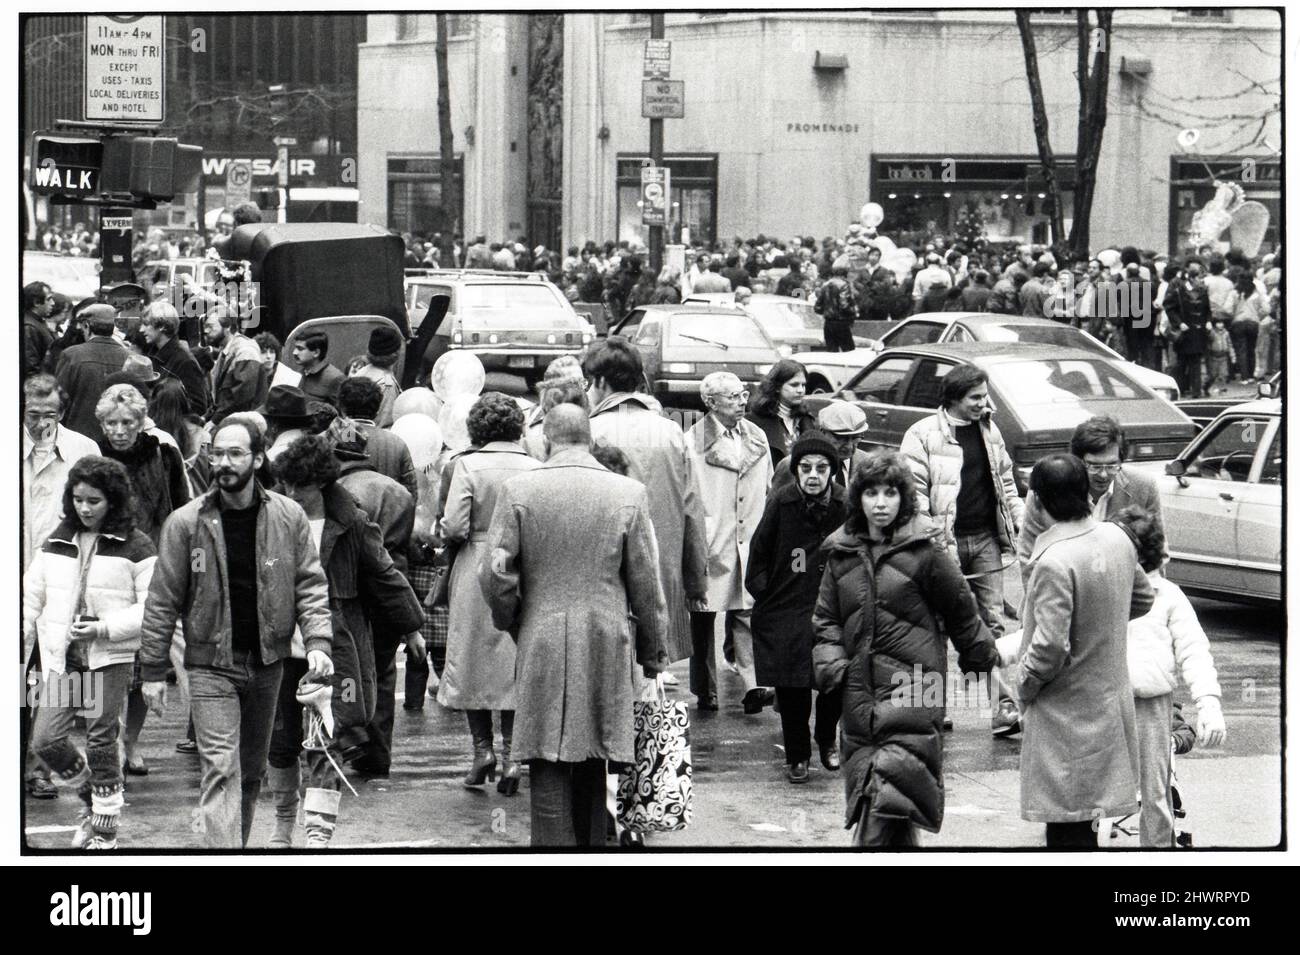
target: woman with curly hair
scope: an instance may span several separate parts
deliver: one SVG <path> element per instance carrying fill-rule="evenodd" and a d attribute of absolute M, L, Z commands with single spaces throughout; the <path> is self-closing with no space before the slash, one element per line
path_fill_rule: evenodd
<path fill-rule="evenodd" d="M 498 791 L 510 796 L 517 792 L 521 769 L 510 757 L 515 707 L 515 644 L 511 635 L 492 626 L 492 615 L 478 582 L 478 566 L 488 558 L 487 536 L 499 490 L 510 477 L 541 466 L 520 444 L 525 416 L 514 399 L 494 391 L 482 395 L 471 408 L 467 421 L 471 442 L 478 450 L 456 458 L 440 526 L 440 536 L 451 545 L 461 545 L 451 570 L 447 656 L 437 699 L 444 707 L 465 710 L 473 743 L 473 763 L 464 780 L 465 787 L 479 786 L 496 775 L 497 761 L 493 746 L 492 710 L 500 711 L 503 769 Z"/>
<path fill-rule="evenodd" d="M 338 481 L 340 465 L 327 442 L 319 436 L 304 436 L 289 444 L 273 464 L 280 490 L 303 508 L 328 581 L 334 637 L 331 652 L 334 667 L 331 708 L 335 724 L 325 737 L 307 741 L 307 786 L 303 805 L 308 848 L 326 848 L 336 828 L 341 792 L 341 763 L 364 744 L 377 704 L 377 678 L 372 631 L 403 635 L 412 657 L 424 658 L 423 640 L 419 632 L 424 616 L 419 602 L 386 550 L 379 529 Z M 303 708 L 296 695 L 299 684 L 309 671 L 301 635 L 295 632 L 290 659 L 285 660 L 268 759 L 268 784 L 276 811 L 275 828 L 267 848 L 291 848 L 296 821 L 301 781 L 299 758 L 304 748 Z"/>
<path fill-rule="evenodd" d="M 131 384 L 115 384 L 106 388 L 95 407 L 95 415 L 105 436 L 99 442 L 101 455 L 123 464 L 129 476 L 136 508 L 134 525 L 157 546 L 165 520 L 176 509 L 190 501 L 191 495 L 185 464 L 177 447 L 164 443 L 146 431 L 147 404 L 140 392 Z M 127 705 L 126 726 L 123 741 L 126 758 L 126 771 L 132 775 L 148 775 L 148 766 L 137 752 L 138 740 L 148 713 L 141 691 L 141 684 L 137 672 L 132 678 Z"/>
<path fill-rule="evenodd" d="M 36 555 L 25 576 L 23 590 L 23 627 L 25 648 L 38 641 L 46 677 L 35 713 L 31 747 L 58 782 L 75 789 L 87 807 L 73 841 L 74 848 L 115 849 L 118 820 L 123 804 L 123 778 L 118 745 L 120 718 L 129 688 L 156 551 L 149 537 L 134 527 L 135 511 L 130 480 L 123 465 L 99 456 L 85 456 L 70 469 L 64 492 L 64 519 Z M 76 714 L 82 707 L 89 711 L 86 753 L 82 754 L 70 739 Z"/>
<path fill-rule="evenodd" d="M 916 490 L 909 467 L 899 453 L 878 451 L 870 454 L 853 474 L 847 494 L 847 520 L 824 543 L 827 560 L 813 617 L 815 682 L 822 693 L 842 692 L 841 755 L 846 787 L 846 828 L 855 827 L 853 844 L 864 847 L 916 846 L 916 826 L 937 833 L 943 816 L 942 729 L 947 661 L 945 632 L 958 650 L 961 671 L 988 673 L 998 662 L 997 648 L 955 561 L 916 519 Z"/>
<path fill-rule="evenodd" d="M 795 440 L 805 431 L 816 427 L 815 419 L 802 409 L 807 378 L 805 366 L 791 359 L 781 359 L 772 366 L 759 385 L 757 394 L 745 418 L 764 430 L 771 452 L 774 467 L 788 454 Z"/>

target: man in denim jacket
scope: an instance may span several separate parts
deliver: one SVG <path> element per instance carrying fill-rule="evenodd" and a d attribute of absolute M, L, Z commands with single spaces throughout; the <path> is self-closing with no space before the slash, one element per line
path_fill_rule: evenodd
<path fill-rule="evenodd" d="M 211 848 L 242 848 L 247 843 L 268 754 L 283 662 L 290 654 L 295 626 L 301 630 L 308 661 L 307 679 L 320 683 L 332 674 L 332 632 L 327 583 L 305 511 L 291 499 L 262 489 L 253 476 L 264 460 L 263 440 L 256 428 L 234 423 L 216 429 L 210 452 L 214 489 L 172 513 L 164 526 L 144 616 L 140 661 L 144 695 L 151 709 L 159 713 L 164 702 L 168 652 L 178 618 L 182 620 L 194 726 L 203 771 L 194 828 Z"/>

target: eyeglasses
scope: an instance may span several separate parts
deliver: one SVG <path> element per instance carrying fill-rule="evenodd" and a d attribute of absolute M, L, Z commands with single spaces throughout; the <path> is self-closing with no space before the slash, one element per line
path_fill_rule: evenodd
<path fill-rule="evenodd" d="M 743 391 L 741 392 L 726 394 L 714 394 L 712 397 L 719 400 L 742 401 L 746 399 L 749 392 Z"/>
<path fill-rule="evenodd" d="M 1085 468 L 1089 473 L 1098 474 L 1117 473 L 1122 467 L 1122 462 L 1114 462 L 1112 463 L 1085 463 Z"/>
<path fill-rule="evenodd" d="M 247 460 L 252 456 L 250 451 L 242 449 L 209 449 L 208 455 L 210 460 L 215 462 L 227 459 L 236 464 L 239 464 Z"/>

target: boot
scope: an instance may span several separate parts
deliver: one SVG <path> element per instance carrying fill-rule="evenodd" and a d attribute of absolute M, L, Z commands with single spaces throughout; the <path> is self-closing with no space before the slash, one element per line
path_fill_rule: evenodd
<path fill-rule="evenodd" d="M 293 834 L 296 824 L 299 803 L 300 769 L 296 761 L 291 767 L 285 768 L 268 767 L 267 780 L 275 812 L 274 831 L 267 843 L 267 849 L 292 849 Z"/>
<path fill-rule="evenodd" d="M 327 848 L 335 830 L 341 795 L 340 790 L 315 788 L 309 787 L 306 791 L 304 802 L 304 822 L 307 834 L 306 841 L 307 848 L 316 849 Z"/>
<path fill-rule="evenodd" d="M 472 737 L 474 754 L 471 767 L 463 781 L 463 785 L 468 788 L 483 785 L 485 781 L 496 780 L 497 759 L 493 750 L 491 712 L 483 710 L 468 710 L 466 714 Z"/>
<path fill-rule="evenodd" d="M 513 796 L 518 792 L 521 772 L 519 764 L 511 759 L 513 727 L 513 711 L 501 711 L 502 753 L 502 776 L 497 786 L 497 792 L 507 796 Z"/>

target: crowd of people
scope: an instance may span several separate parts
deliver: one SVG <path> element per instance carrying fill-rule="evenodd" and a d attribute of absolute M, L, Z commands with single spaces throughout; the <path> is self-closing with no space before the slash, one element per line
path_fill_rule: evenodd
<path fill-rule="evenodd" d="M 611 821 L 612 772 L 634 761 L 633 701 L 652 699 L 683 660 L 698 713 L 720 709 L 715 640 L 741 683 L 740 719 L 778 709 L 789 783 L 808 781 L 814 742 L 823 771 L 842 774 L 855 846 L 909 846 L 942 823 L 942 735 L 952 727 L 942 700 L 909 691 L 948 674 L 948 642 L 963 673 L 986 674 L 991 734 L 1007 740 L 1022 734 L 1022 814 L 1046 825 L 1049 846 L 1088 844 L 1093 820 L 1141 810 L 1143 846 L 1173 845 L 1169 755 L 1179 671 L 1193 696 L 1196 735 L 1215 746 L 1225 735 L 1208 641 L 1183 594 L 1159 573 L 1164 554 L 1158 494 L 1148 480 L 1124 469 L 1125 434 L 1112 418 L 1081 423 L 1069 453 L 1040 461 L 1021 500 L 980 371 L 960 366 L 944 380 L 942 407 L 908 431 L 898 452 L 861 450 L 866 414 L 844 401 L 807 414 L 803 366 L 779 360 L 753 396 L 733 374 L 710 373 L 700 388 L 706 413 L 685 432 L 644 392 L 640 353 L 617 335 L 550 366 L 533 403 L 488 390 L 433 447 L 409 442 L 406 416 L 435 416 L 443 402 L 428 389 L 398 390 L 389 333 L 375 331 L 365 355 L 336 366 L 327 335 L 306 335 L 286 357 L 273 339 L 245 337 L 236 316 L 218 306 L 203 321 L 204 346 L 188 343 L 168 302 L 148 305 L 137 341 L 124 340 L 113 306 L 88 303 L 51 331 L 49 287 L 24 288 L 23 478 L 24 646 L 43 701 L 29 710 L 27 794 L 38 799 L 74 791 L 84 805 L 74 844 L 89 849 L 115 848 L 126 779 L 150 774 L 138 740 L 150 713 L 162 713 L 173 680 L 189 707 L 189 730 L 176 749 L 199 757 L 197 821 L 208 848 L 246 848 L 262 788 L 274 808 L 273 847 L 325 847 L 347 818 L 349 776 L 384 778 L 392 771 L 398 653 L 406 653 L 404 707 L 422 709 L 428 696 L 466 716 L 467 788 L 493 783 L 508 798 L 527 780 L 534 846 L 604 846 L 610 827 L 624 845 L 642 840 Z M 96 688 L 98 707 L 79 747 L 74 703 L 48 686 L 72 675 Z M 1001 576 L 1018 562 L 1026 581 L 1024 605 L 1007 607 Z M 296 384 L 279 378 L 290 361 Z"/>

